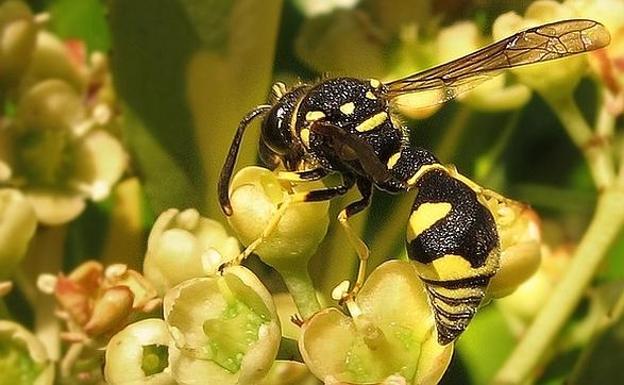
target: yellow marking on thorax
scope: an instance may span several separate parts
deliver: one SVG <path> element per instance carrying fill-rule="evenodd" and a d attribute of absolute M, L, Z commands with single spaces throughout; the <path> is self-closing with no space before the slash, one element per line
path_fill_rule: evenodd
<path fill-rule="evenodd" d="M 450 203 L 446 202 L 431 203 L 427 202 L 422 204 L 410 215 L 407 230 L 407 240 L 410 242 L 421 234 L 421 233 L 429 228 L 439 220 L 447 216 L 453 207 Z"/>
<path fill-rule="evenodd" d="M 369 91 L 366 92 L 365 97 L 371 100 L 375 100 L 378 98 L 372 93 L 373 92 L 369 90 Z"/>
<path fill-rule="evenodd" d="M 365 132 L 374 129 L 380 125 L 388 119 L 388 114 L 385 112 L 380 112 L 367 119 L 361 123 L 356 126 L 356 131 L 361 132 Z"/>
<path fill-rule="evenodd" d="M 340 106 L 340 108 L 339 108 L 342 113 L 346 115 L 352 115 L 355 109 L 355 105 L 353 102 L 349 102 Z"/>
<path fill-rule="evenodd" d="M 400 158 L 401 156 L 401 151 L 400 151 L 390 156 L 390 157 L 387 162 L 387 164 L 386 164 L 388 169 L 392 169 L 396 164 Z"/>
<path fill-rule="evenodd" d="M 381 84 L 379 80 L 375 79 L 370 79 L 370 85 L 374 88 L 378 88 L 380 85 Z"/>
<path fill-rule="evenodd" d="M 320 111 L 310 111 L 306 113 L 305 120 L 309 122 L 324 118 L 326 116 L 324 112 Z"/>
<path fill-rule="evenodd" d="M 407 183 L 408 187 L 409 188 L 413 187 L 420 178 L 426 173 L 432 170 L 441 170 L 448 173 L 448 169 L 444 166 L 441 164 L 436 164 L 438 163 L 434 164 L 426 165 L 420 167 L 413 176 L 408 179 L 406 183 Z"/>
<path fill-rule="evenodd" d="M 305 147 L 308 147 L 309 149 L 309 141 L 310 133 L 309 129 L 305 128 L 301 130 L 300 134 L 300 138 Z"/>

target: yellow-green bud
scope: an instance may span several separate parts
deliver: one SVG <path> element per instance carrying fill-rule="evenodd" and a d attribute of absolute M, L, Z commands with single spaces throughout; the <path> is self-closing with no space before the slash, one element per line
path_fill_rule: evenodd
<path fill-rule="evenodd" d="M 66 45 L 56 36 L 46 31 L 38 31 L 36 38 L 36 43 L 32 55 L 30 64 L 26 71 L 23 75 L 23 79 L 21 87 L 26 89 L 42 81 L 53 79 L 58 79 L 68 83 L 73 87 L 75 91 L 81 92 L 85 89 L 86 83 L 85 74 L 81 72 L 78 66 L 71 59 Z"/>
<path fill-rule="evenodd" d="M 296 263 L 301 264 L 307 264 L 308 259 L 316 250 L 326 233 L 329 222 L 328 210 L 330 202 L 307 202 L 287 203 L 292 186 L 284 185 L 278 179 L 274 173 L 267 169 L 259 167 L 246 167 L 237 173 L 232 182 L 230 190 L 233 213 L 228 219 L 230 224 L 244 245 L 248 245 L 260 237 L 278 212 L 282 204 L 289 204 L 276 227 L 254 251 L 266 263 L 273 266 L 287 265 Z M 297 192 L 323 187 L 322 183 L 307 183 L 293 188 Z"/>
<path fill-rule="evenodd" d="M 0 320 L 0 379 L 2 383 L 17 385 L 52 385 L 54 381 L 54 366 L 48 358 L 45 348 L 39 340 L 31 333 L 19 324 L 10 321 Z"/>
<path fill-rule="evenodd" d="M 14 86 L 19 80 L 31 59 L 32 52 L 35 46 L 37 30 L 33 15 L 27 5 L 20 1 L 9 0 L 0 4 L 0 87 L 9 86 Z"/>
<path fill-rule="evenodd" d="M 175 344 L 172 348 L 171 358 L 173 375 L 177 381 L 186 384 L 255 384 L 267 374 L 276 356 L 281 337 L 279 321 L 269 292 L 251 271 L 241 266 L 232 266 L 224 270 L 221 276 L 190 279 L 168 291 L 164 299 L 164 316 Z"/>
<path fill-rule="evenodd" d="M 146 319 L 129 325 L 112 337 L 107 346 L 104 373 L 107 383 L 113 385 L 178 385 L 172 377 L 169 362 L 169 351 L 170 337 L 165 322 L 160 319 Z"/>
<path fill-rule="evenodd" d="M 24 130 L 67 132 L 81 120 L 85 117 L 84 111 L 80 94 L 65 81 L 57 79 L 50 79 L 38 83 L 27 91 L 19 101 L 17 109 L 17 119 Z"/>
<path fill-rule="evenodd" d="M 37 222 L 34 211 L 30 204 L 18 190 L 8 189 L 0 189 L 0 231 L 0 280 L 8 278 L 11 274 L 15 266 L 20 262 L 26 251 L 29 243 L 34 234 Z"/>
<path fill-rule="evenodd" d="M 571 249 L 568 247 L 561 247 L 554 251 L 550 251 L 548 247 L 542 246 L 543 257 L 536 273 L 523 283 L 512 293 L 506 297 L 496 301 L 497 305 L 509 316 L 509 319 L 514 319 L 519 321 L 516 326 L 518 334 L 522 332 L 520 328 L 526 326 L 540 310 L 546 302 L 550 294 L 567 269 L 571 258 Z"/>
<path fill-rule="evenodd" d="M 148 240 L 148 247 L 143 266 L 144 274 L 158 289 L 161 295 L 174 286 L 188 279 L 205 276 L 215 275 L 220 266 L 236 257 L 240 252 L 238 241 L 233 237 L 229 236 L 221 224 L 213 220 L 200 216 L 196 210 L 190 209 L 181 212 L 175 209 L 169 209 L 159 216 L 153 227 Z"/>
<path fill-rule="evenodd" d="M 498 229 L 501 255 L 500 254 L 499 270 L 491 280 L 488 289 L 488 295 L 495 298 L 499 298 L 507 295 L 514 291 L 518 286 L 530 278 L 539 267 L 541 255 L 541 233 L 538 215 L 529 207 L 513 200 L 500 200 L 493 198 L 488 201 L 488 206 L 494 217 Z"/>
<path fill-rule="evenodd" d="M 355 299 L 347 302 L 350 317 L 335 308 L 325 309 L 315 315 L 303 325 L 299 348 L 308 367 L 318 378 L 327 383 L 371 384 L 376 383 L 437 384 L 449 364 L 452 355 L 453 345 L 442 346 L 437 343 L 434 320 L 424 288 L 413 266 L 407 261 L 391 261 L 385 263 L 372 272 Z"/>

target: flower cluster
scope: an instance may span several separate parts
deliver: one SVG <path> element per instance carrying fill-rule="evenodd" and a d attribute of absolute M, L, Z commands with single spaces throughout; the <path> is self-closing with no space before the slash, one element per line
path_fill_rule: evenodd
<path fill-rule="evenodd" d="M 51 225 L 65 223 L 77 217 L 85 208 L 85 199 L 100 200 L 107 197 L 112 187 L 119 179 L 126 168 L 127 156 L 117 137 L 119 121 L 105 57 L 95 52 L 87 61 L 84 44 L 77 41 L 64 42 L 42 28 L 45 18 L 33 14 L 22 2 L 11 0 L 0 4 L 0 34 L 2 41 L 0 56 L 0 91 L 5 107 L 0 122 L 0 183 L 19 189 L 29 199 L 40 222 Z"/>

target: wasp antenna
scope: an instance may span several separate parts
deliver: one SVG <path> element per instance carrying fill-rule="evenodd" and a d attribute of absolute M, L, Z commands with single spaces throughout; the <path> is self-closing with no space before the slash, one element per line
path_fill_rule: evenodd
<path fill-rule="evenodd" d="M 249 112 L 240 122 L 230 147 L 224 164 L 220 174 L 218 186 L 218 194 L 219 202 L 224 213 L 229 217 L 232 213 L 232 209 L 229 198 L 229 184 L 233 171 L 244 132 L 248 125 L 258 116 L 268 111 L 272 107 L 269 105 L 260 105 Z"/>

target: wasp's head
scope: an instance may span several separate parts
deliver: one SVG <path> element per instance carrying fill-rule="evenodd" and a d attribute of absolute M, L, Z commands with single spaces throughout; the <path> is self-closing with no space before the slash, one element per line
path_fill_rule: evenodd
<path fill-rule="evenodd" d="M 305 91 L 304 87 L 300 86 L 288 91 L 282 83 L 277 83 L 273 88 L 273 103 L 269 105 L 261 105 L 250 111 L 240 122 L 221 171 L 218 188 L 219 200 L 221 207 L 226 215 L 231 215 L 232 211 L 228 195 L 229 182 L 233 173 L 237 156 L 245 130 L 255 118 L 263 116 L 262 127 L 259 145 L 259 150 L 262 160 L 270 167 L 274 169 L 281 165 L 288 170 L 297 170 L 303 162 L 304 153 L 301 145 L 293 139 L 290 127 L 291 119 L 299 100 Z"/>
<path fill-rule="evenodd" d="M 303 155 L 303 150 L 298 141 L 293 138 L 293 131 L 291 127 L 297 104 L 305 90 L 301 86 L 290 91 L 286 91 L 282 83 L 277 83 L 273 88 L 273 94 L 275 101 L 272 107 L 265 115 L 262 123 L 261 134 L 259 145 L 259 152 L 262 159 L 269 167 L 276 168 L 281 165 L 288 170 L 295 170 L 301 162 Z"/>

